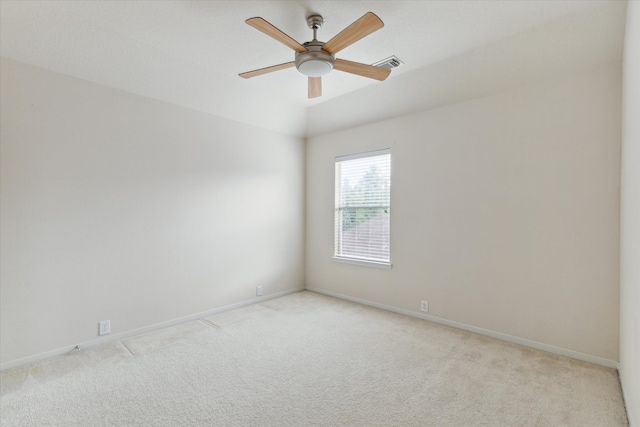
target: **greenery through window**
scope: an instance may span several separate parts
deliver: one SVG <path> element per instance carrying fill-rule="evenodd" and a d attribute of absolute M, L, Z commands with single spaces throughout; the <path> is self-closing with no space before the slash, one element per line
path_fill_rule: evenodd
<path fill-rule="evenodd" d="M 341 258 L 348 258 L 365 261 L 389 263 L 390 259 L 389 241 L 390 237 L 390 191 L 391 183 L 390 150 L 383 150 L 336 158 L 335 167 L 336 190 L 335 205 L 335 256 Z"/>

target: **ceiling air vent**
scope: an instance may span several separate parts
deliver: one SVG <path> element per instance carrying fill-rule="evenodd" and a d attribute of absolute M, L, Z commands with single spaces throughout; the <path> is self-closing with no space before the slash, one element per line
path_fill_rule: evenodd
<path fill-rule="evenodd" d="M 391 57 L 384 59 L 373 64 L 371 65 L 378 67 L 388 69 L 393 69 L 398 67 L 403 64 L 404 64 L 400 59 L 395 56 L 391 56 Z"/>

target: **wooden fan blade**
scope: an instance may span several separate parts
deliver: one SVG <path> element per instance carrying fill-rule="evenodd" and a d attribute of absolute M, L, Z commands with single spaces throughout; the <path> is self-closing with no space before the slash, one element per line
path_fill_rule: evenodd
<path fill-rule="evenodd" d="M 294 62 L 290 62 L 277 65 L 264 68 L 251 71 L 238 74 L 239 76 L 245 79 L 272 72 L 288 68 L 296 66 Z"/>
<path fill-rule="evenodd" d="M 334 65 L 334 69 L 345 72 L 382 81 L 386 79 L 390 73 L 391 70 L 374 66 L 340 59 L 336 59 Z"/>
<path fill-rule="evenodd" d="M 286 34 L 262 18 L 258 17 L 254 17 L 246 20 L 245 22 L 249 25 L 255 28 L 276 40 L 284 44 L 294 50 L 298 52 L 305 52 L 306 48 Z"/>
<path fill-rule="evenodd" d="M 321 77 L 309 77 L 308 80 L 308 98 L 316 98 L 321 96 L 322 94 L 322 82 Z"/>
<path fill-rule="evenodd" d="M 339 33 L 326 43 L 324 45 L 322 49 L 334 55 L 341 50 L 385 26 L 381 19 L 372 12 L 368 12 L 363 16 Z"/>

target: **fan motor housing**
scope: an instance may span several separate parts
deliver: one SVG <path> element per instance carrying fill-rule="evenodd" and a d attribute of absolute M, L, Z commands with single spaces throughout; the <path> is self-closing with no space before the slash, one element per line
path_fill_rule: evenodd
<path fill-rule="evenodd" d="M 314 40 L 314 41 L 304 43 L 304 47 L 308 50 L 305 52 L 297 52 L 295 56 L 295 64 L 298 71 L 307 76 L 312 77 L 320 77 L 329 73 L 333 68 L 335 61 L 335 57 L 322 49 L 323 44 L 325 43 Z"/>

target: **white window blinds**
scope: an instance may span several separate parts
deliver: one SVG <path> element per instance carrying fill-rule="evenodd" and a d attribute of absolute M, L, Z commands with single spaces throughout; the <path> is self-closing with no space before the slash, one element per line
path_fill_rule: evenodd
<path fill-rule="evenodd" d="M 334 257 L 376 263 L 390 263 L 390 208 L 391 162 L 390 149 L 335 158 L 335 248 Z"/>

